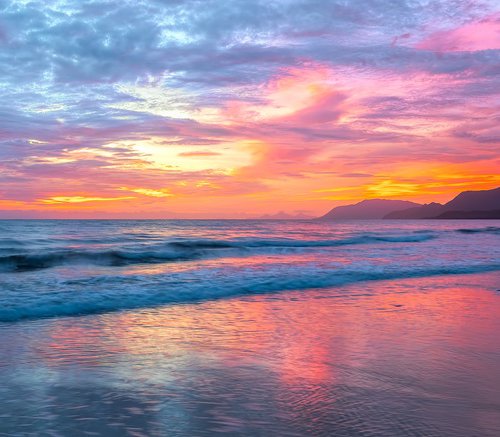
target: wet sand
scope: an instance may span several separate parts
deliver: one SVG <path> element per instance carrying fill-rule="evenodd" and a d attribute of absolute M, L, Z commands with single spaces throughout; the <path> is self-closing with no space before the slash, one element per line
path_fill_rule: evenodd
<path fill-rule="evenodd" d="M 500 273 L 367 282 L 339 288 L 256 296 L 97 315 L 0 324 L 0 435 L 206 436 L 210 435 L 289 436 L 499 436 L 500 428 Z"/>

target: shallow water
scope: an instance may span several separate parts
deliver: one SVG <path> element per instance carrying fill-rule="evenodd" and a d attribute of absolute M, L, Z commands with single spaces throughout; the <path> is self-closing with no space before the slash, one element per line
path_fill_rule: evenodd
<path fill-rule="evenodd" d="M 0 322 L 112 311 L 156 306 L 170 303 L 217 299 L 232 296 L 336 286 L 360 281 L 494 271 L 500 270 L 500 221 L 355 221 L 351 222 L 226 220 L 222 221 L 41 221 L 0 221 Z"/>
<path fill-rule="evenodd" d="M 0 435 L 200 436 L 221 435 L 270 436 L 500 436 L 500 274 L 495 272 L 471 275 L 452 275 L 384 281 L 371 281 L 331 288 L 243 297 L 77 317 L 50 318 L 0 324 Z"/>

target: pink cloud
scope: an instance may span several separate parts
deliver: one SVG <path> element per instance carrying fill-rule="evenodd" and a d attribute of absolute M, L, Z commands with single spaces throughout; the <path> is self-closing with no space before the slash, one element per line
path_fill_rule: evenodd
<path fill-rule="evenodd" d="M 493 14 L 479 21 L 469 23 L 457 28 L 450 30 L 435 32 L 418 44 L 416 48 L 427 50 L 442 52 L 467 51 L 475 51 L 500 49 L 500 14 Z"/>
<path fill-rule="evenodd" d="M 297 111 L 293 114 L 287 117 L 286 116 L 286 121 L 295 123 L 306 124 L 328 123 L 337 120 L 342 114 L 341 104 L 345 101 L 347 97 L 345 94 L 334 91 L 329 91 L 318 95 L 316 101 L 307 107 Z"/>

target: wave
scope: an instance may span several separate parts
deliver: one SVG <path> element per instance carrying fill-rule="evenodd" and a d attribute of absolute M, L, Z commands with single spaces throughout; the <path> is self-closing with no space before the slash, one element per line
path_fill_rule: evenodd
<path fill-rule="evenodd" d="M 374 235 L 366 234 L 334 240 L 301 240 L 281 238 L 277 239 L 267 239 L 243 238 L 228 240 L 178 240 L 156 245 L 144 246 L 124 246 L 124 248 L 94 250 L 78 248 L 58 249 L 48 249 L 36 251 L 16 253 L 0 256 L 0 271 L 7 272 L 19 272 L 43 269 L 70 264 L 83 264 L 103 266 L 122 266 L 131 264 L 176 262 L 193 260 L 204 258 L 230 256 L 247 256 L 257 253 L 272 253 L 281 249 L 298 250 L 312 248 L 324 248 L 340 246 L 376 243 L 415 243 L 427 241 L 435 238 L 435 234 L 427 233 L 425 234 L 393 235 Z"/>
<path fill-rule="evenodd" d="M 475 234 L 480 233 L 495 234 L 500 235 L 500 227 L 490 226 L 482 228 L 466 228 L 458 229 L 455 231 L 464 234 Z"/>
<path fill-rule="evenodd" d="M 265 270 L 245 269 L 233 271 L 218 269 L 200 269 L 195 271 L 162 275 L 99 276 L 75 279 L 44 284 L 47 289 L 34 291 L 32 285 L 24 285 L 22 290 L 20 284 L 12 285 L 12 292 L 5 291 L 2 295 L 2 304 L 0 308 L 0 322 L 13 322 L 25 319 L 83 315 L 139 308 L 150 308 L 167 304 L 195 302 L 240 296 L 298 290 L 329 288 L 366 281 L 397 279 L 453 274 L 479 273 L 500 270 L 500 263 L 468 265 L 452 265 L 440 264 L 414 267 L 390 265 L 384 266 L 362 263 L 354 265 L 320 267 L 316 265 L 295 266 L 283 264 L 268 266 Z M 23 300 L 19 299 L 19 292 L 23 294 Z"/>
<path fill-rule="evenodd" d="M 26 245 L 26 242 L 20 239 L 12 238 L 0 237 L 0 247 L 7 247 L 5 248 L 12 247 L 22 247 Z"/>
<path fill-rule="evenodd" d="M 197 254 L 193 252 L 184 254 L 179 251 L 141 251 L 107 250 L 101 251 L 79 250 L 60 250 L 39 253 L 8 255 L 0 257 L 0 270 L 6 272 L 19 272 L 35 270 L 71 264 L 80 264 L 110 266 L 122 266 L 137 263 L 147 263 L 188 260 L 197 258 Z"/>

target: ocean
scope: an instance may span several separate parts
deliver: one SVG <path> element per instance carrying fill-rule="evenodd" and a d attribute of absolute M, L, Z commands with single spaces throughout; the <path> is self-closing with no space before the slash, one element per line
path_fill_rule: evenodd
<path fill-rule="evenodd" d="M 0 436 L 319 436 L 356 436 L 497 437 L 500 433 L 500 221 L 356 221 L 348 222 L 219 220 L 215 221 L 67 221 L 0 221 Z"/>
<path fill-rule="evenodd" d="M 78 315 L 255 294 L 329 287 L 370 280 L 406 278 L 500 270 L 500 227 L 497 221 L 362 221 L 340 222 L 302 221 L 199 220 L 155 221 L 151 220 L 27 221 L 0 221 L 0 322 L 47 317 Z"/>

